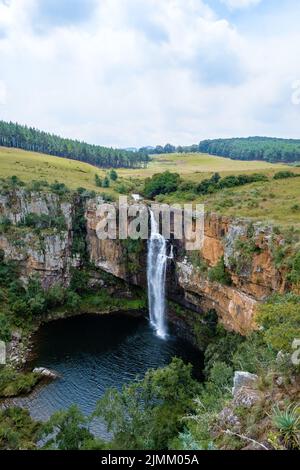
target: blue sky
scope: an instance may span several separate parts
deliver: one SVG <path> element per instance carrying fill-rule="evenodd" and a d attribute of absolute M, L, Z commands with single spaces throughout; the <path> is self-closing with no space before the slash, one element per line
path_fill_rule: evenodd
<path fill-rule="evenodd" d="M 0 0 L 0 119 L 18 121 L 60 134 L 105 145 L 122 146 L 152 145 L 169 142 L 176 144 L 191 144 L 205 138 L 257 135 L 268 135 L 286 137 L 299 137 L 300 106 L 291 98 L 300 79 L 300 1 L 294 0 L 182 0 Z"/>

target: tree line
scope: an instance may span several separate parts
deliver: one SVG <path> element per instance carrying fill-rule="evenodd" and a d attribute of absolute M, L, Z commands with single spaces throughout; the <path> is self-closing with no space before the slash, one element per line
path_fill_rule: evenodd
<path fill-rule="evenodd" d="M 77 160 L 94 165 L 98 167 L 109 168 L 135 168 L 146 167 L 150 159 L 147 153 L 129 151 L 88 144 L 77 140 L 63 138 L 53 134 L 38 130 L 32 127 L 24 126 L 17 123 L 0 121 L 0 146 L 19 148 L 24 150 L 36 152 Z"/>
<path fill-rule="evenodd" d="M 237 138 L 223 139 L 205 140 L 197 144 L 189 146 L 175 146 L 167 143 L 165 146 L 147 147 L 141 148 L 139 152 L 150 154 L 181 153 L 194 153 L 198 152 L 207 153 L 213 155 L 225 157 L 238 160 L 261 160 L 271 162 L 293 162 L 300 161 L 300 140 L 263 137 L 250 137 L 246 138 Z"/>

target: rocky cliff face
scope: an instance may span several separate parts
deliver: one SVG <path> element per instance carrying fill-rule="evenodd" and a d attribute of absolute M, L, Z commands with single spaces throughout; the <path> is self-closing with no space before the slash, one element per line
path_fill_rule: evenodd
<path fill-rule="evenodd" d="M 183 290 L 183 298 L 187 306 L 192 305 L 201 310 L 215 309 L 227 327 L 243 334 L 255 327 L 253 318 L 257 307 L 258 302 L 262 301 L 275 292 L 284 292 L 286 288 L 286 273 L 275 266 L 273 250 L 275 246 L 279 246 L 283 241 L 282 237 L 273 233 L 272 227 L 263 225 L 259 223 L 253 224 L 244 220 L 235 220 L 213 214 L 207 214 L 205 218 L 203 249 L 197 255 L 199 260 L 195 262 L 195 254 L 191 255 L 183 250 L 183 255 L 175 263 L 178 284 Z M 220 282 L 210 280 L 209 271 L 221 262 L 219 261 L 224 259 L 224 266 L 231 279 L 230 285 L 225 285 Z"/>
<path fill-rule="evenodd" d="M 72 222 L 74 207 L 71 202 L 62 201 L 58 195 L 51 193 L 26 192 L 28 191 L 21 189 L 0 195 L 0 219 L 5 221 L 6 229 L 0 230 L 0 249 L 4 251 L 7 258 L 18 262 L 24 281 L 34 274 L 38 273 L 45 288 L 56 283 L 68 284 L 70 266 L 78 264 L 78 259 L 71 256 L 73 235 L 72 230 Z M 33 214 L 39 217 L 46 216 L 53 220 L 59 217 L 64 220 L 65 230 L 49 229 L 38 231 L 31 227 L 27 227 L 25 223 L 26 217 Z M 11 225 L 6 222 L 9 221 Z"/>
<path fill-rule="evenodd" d="M 175 258 L 169 267 L 168 284 L 169 297 L 201 314 L 209 309 L 215 309 L 226 326 L 243 334 L 254 327 L 253 317 L 258 303 L 274 292 L 284 292 L 286 288 L 285 272 L 275 267 L 274 256 L 274 247 L 284 243 L 283 237 L 274 234 L 272 228 L 262 225 L 210 214 L 205 216 L 204 241 L 202 250 L 197 253 L 186 252 L 185 242 L 173 242 L 175 247 Z M 0 249 L 4 251 L 6 257 L 18 261 L 24 280 L 35 273 L 39 273 L 44 286 L 47 287 L 58 282 L 67 285 L 70 280 L 70 267 L 80 267 L 80 253 L 74 252 L 74 219 L 78 202 L 74 200 L 65 201 L 56 194 L 27 192 L 21 189 L 0 196 L 0 217 L 9 220 L 11 225 L 0 232 Z M 86 223 L 87 256 L 92 264 L 132 284 L 146 286 L 146 242 L 136 242 L 132 244 L 117 240 L 98 240 L 96 229 L 99 219 L 97 215 L 97 199 L 92 199 L 84 202 L 84 216 Z M 62 217 L 66 223 L 63 231 L 55 228 L 38 231 L 22 225 L 27 215 L 32 213 L 41 216 L 45 214 L 52 218 Z M 230 285 L 211 279 L 209 272 L 222 261 L 231 279 Z"/>

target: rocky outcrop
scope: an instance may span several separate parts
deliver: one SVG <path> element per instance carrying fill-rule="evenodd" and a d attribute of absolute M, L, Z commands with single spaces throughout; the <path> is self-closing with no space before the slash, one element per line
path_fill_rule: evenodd
<path fill-rule="evenodd" d="M 202 266 L 190 259 L 196 257 L 185 251 L 185 242 L 178 250 L 182 255 L 175 260 L 175 266 L 177 285 L 182 291 L 182 296 L 186 306 L 193 306 L 200 311 L 215 309 L 226 327 L 242 334 L 246 334 L 255 327 L 254 318 L 258 303 L 265 299 L 275 292 L 284 292 L 286 288 L 286 273 L 275 265 L 273 252 L 274 248 L 285 242 L 280 235 L 275 235 L 271 226 L 266 226 L 260 223 L 252 223 L 246 220 L 238 220 L 214 214 L 205 214 L 203 247 L 197 254 Z M 223 258 L 226 271 L 230 275 L 231 282 L 229 286 L 219 282 L 209 280 L 209 271 L 217 265 Z"/>
<path fill-rule="evenodd" d="M 28 191 L 24 189 L 9 190 L 6 194 L 0 194 L 0 216 L 5 217 L 10 220 L 12 224 L 16 225 L 24 221 L 25 217 L 30 214 L 35 214 L 39 216 L 44 215 L 55 217 L 63 215 L 68 229 L 69 231 L 72 227 L 73 206 L 71 202 L 63 201 L 60 196 L 52 192 L 40 192 Z"/>
<path fill-rule="evenodd" d="M 54 380 L 60 376 L 55 372 L 43 367 L 33 368 L 33 373 L 38 375 L 43 378 L 49 379 L 50 380 Z"/>
<path fill-rule="evenodd" d="M 136 285 L 146 287 L 146 271 L 147 245 L 146 241 L 141 242 L 139 249 L 135 250 L 128 250 L 126 242 L 118 239 L 112 240 L 99 240 L 97 233 L 97 225 L 101 220 L 97 212 L 97 205 L 102 199 L 97 198 L 92 200 L 87 201 L 85 214 L 87 226 L 87 241 L 89 258 L 91 263 L 97 267 L 124 280 Z"/>
<path fill-rule="evenodd" d="M 181 262 L 176 262 L 176 270 L 178 277 L 178 282 L 184 293 L 184 298 L 187 304 L 191 304 L 203 311 L 211 310 L 213 309 L 217 311 L 224 325 L 228 328 L 244 334 L 254 328 L 254 316 L 257 304 L 257 300 L 234 287 L 230 286 L 226 286 L 216 282 L 211 282 L 198 270 L 185 260 Z"/>
<path fill-rule="evenodd" d="M 260 397 L 260 393 L 257 387 L 258 383 L 258 377 L 257 375 L 242 371 L 236 371 L 234 376 L 234 380 L 232 392 L 233 398 L 233 403 L 237 406 L 250 407 L 259 401 Z"/>

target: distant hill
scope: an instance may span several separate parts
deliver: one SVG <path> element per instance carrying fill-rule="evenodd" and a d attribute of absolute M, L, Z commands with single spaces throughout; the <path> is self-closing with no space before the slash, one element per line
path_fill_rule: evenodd
<path fill-rule="evenodd" d="M 151 154 L 180 153 L 194 153 L 198 152 L 203 153 L 230 158 L 236 160 L 258 160 L 270 162 L 277 162 L 288 163 L 300 161 L 300 140 L 296 139 L 287 139 L 264 137 L 249 137 L 247 138 L 239 138 L 223 139 L 205 140 L 197 144 L 189 146 L 180 146 L 176 147 L 170 144 L 163 146 L 157 146 L 151 149 L 141 148 L 139 152 L 147 152 Z"/>
<path fill-rule="evenodd" d="M 16 123 L 0 121 L 0 146 L 16 148 L 76 160 L 104 168 L 137 168 L 146 166 L 149 160 L 148 155 L 142 152 L 123 150 L 104 147 L 61 137 L 29 127 L 20 125 Z"/>
<path fill-rule="evenodd" d="M 270 162 L 291 162 L 300 161 L 300 140 L 292 139 L 286 139 L 262 137 L 251 137 L 247 138 L 238 138 L 226 139 L 206 140 L 199 143 L 199 151 L 206 153 L 227 157 L 232 159 L 247 160 L 262 160 Z"/>

